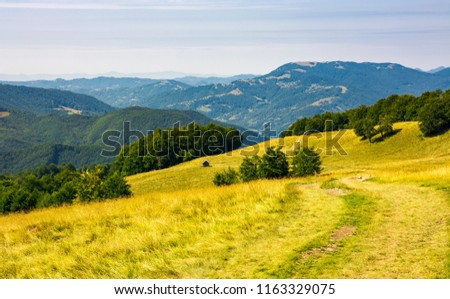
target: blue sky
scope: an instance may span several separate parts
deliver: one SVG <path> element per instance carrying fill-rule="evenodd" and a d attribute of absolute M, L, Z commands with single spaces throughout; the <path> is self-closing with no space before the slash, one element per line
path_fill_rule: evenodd
<path fill-rule="evenodd" d="M 442 65 L 450 66 L 450 2 L 433 0 L 365 1 L 357 0 L 289 0 L 267 1 L 220 0 L 216 1 L 196 0 L 149 1 L 139 0 L 62 0 L 22 1 L 0 0 L 0 74 L 24 74 L 103 73 L 114 71 L 125 73 L 172 71 L 192 73 L 228 75 L 242 73 L 265 73 L 286 62 L 307 60 L 318 61 L 342 60 L 352 61 L 396 62 L 407 66 L 429 69 Z"/>

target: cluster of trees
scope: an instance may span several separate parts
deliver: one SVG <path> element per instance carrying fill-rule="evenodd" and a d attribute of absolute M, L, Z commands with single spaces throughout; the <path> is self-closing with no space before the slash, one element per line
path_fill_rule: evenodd
<path fill-rule="evenodd" d="M 187 126 L 165 130 L 157 129 L 151 134 L 129 145 L 124 146 L 112 166 L 113 171 L 117 171 L 123 175 L 130 175 L 170 167 L 175 165 L 198 157 L 221 154 L 240 147 L 242 143 L 242 137 L 239 131 L 233 128 L 226 128 L 212 123 L 206 126 L 202 126 L 192 123 Z"/>
<path fill-rule="evenodd" d="M 315 115 L 312 117 L 304 117 L 298 120 L 292 124 L 287 130 L 282 132 L 281 135 L 282 137 L 296 135 L 302 135 L 306 132 L 325 132 L 335 130 L 339 130 L 348 128 L 349 119 L 347 113 L 343 112 L 340 113 L 326 112 L 322 114 Z"/>
<path fill-rule="evenodd" d="M 229 185 L 241 181 L 246 182 L 258 179 L 278 179 L 291 176 L 296 177 L 301 177 L 320 173 L 321 169 L 321 162 L 319 154 L 310 148 L 304 148 L 300 150 L 296 150 L 291 162 L 291 167 L 289 164 L 288 158 L 281 148 L 268 147 L 266 153 L 261 157 L 255 155 L 251 157 L 245 157 L 238 171 L 230 168 L 221 172 L 216 173 L 213 182 L 216 186 Z"/>
<path fill-rule="evenodd" d="M 301 135 L 309 131 L 318 131 L 320 132 L 343 129 L 354 129 L 356 134 L 371 141 L 374 136 L 379 134 L 383 137 L 393 132 L 392 125 L 394 122 L 411 121 L 419 121 L 422 133 L 426 136 L 430 136 L 441 133 L 450 128 L 450 89 L 444 92 L 439 90 L 431 92 L 426 92 L 417 97 L 410 95 L 393 95 L 385 99 L 380 100 L 372 106 L 363 106 L 343 112 L 335 113 L 327 112 L 323 114 L 307 118 L 300 119 L 291 125 L 288 130 L 284 131 L 281 135 L 283 137 L 293 135 Z"/>
<path fill-rule="evenodd" d="M 131 192 L 129 186 L 121 175 L 116 172 L 111 172 L 107 166 L 102 166 L 98 165 L 90 169 L 78 170 L 71 164 L 66 164 L 59 166 L 51 164 L 46 166 L 42 166 L 30 171 L 14 175 L 0 175 L 0 214 L 4 214 L 12 212 L 27 211 L 34 209 L 55 206 L 60 206 L 64 204 L 70 204 L 76 201 L 84 202 L 99 201 L 111 198 L 131 196 Z"/>

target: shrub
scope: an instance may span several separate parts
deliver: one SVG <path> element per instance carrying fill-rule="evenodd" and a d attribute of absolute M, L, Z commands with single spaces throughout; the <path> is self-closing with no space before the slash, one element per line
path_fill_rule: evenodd
<path fill-rule="evenodd" d="M 216 186 L 229 185 L 239 182 L 238 181 L 239 176 L 237 171 L 231 168 L 229 168 L 221 172 L 216 173 L 213 182 Z"/>
<path fill-rule="evenodd" d="M 131 192 L 130 187 L 127 183 L 123 176 L 122 176 L 117 172 L 108 177 L 106 180 L 105 185 L 105 192 L 106 192 L 105 196 L 106 198 L 110 198 L 127 197 L 131 195 Z"/>
<path fill-rule="evenodd" d="M 285 153 L 281 152 L 281 147 L 274 149 L 273 147 L 269 147 L 263 157 L 262 157 L 260 166 L 258 170 L 258 176 L 262 178 L 272 179 L 281 178 L 285 177 L 289 175 L 289 164 L 286 157 Z"/>
<path fill-rule="evenodd" d="M 296 151 L 292 164 L 293 164 L 292 173 L 293 176 L 303 177 L 304 176 L 312 175 L 320 173 L 321 169 L 321 162 L 320 157 L 318 153 L 312 149 L 306 147 L 301 150 Z"/>
<path fill-rule="evenodd" d="M 261 158 L 256 155 L 255 155 L 250 158 L 251 157 L 245 157 L 240 167 L 240 174 L 243 181 L 246 182 L 260 178 L 259 177 L 259 170 L 258 170 L 261 164 Z"/>

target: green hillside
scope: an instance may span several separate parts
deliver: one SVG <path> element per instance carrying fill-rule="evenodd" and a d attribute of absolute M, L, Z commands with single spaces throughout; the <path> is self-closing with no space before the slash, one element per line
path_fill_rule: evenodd
<path fill-rule="evenodd" d="M 72 92 L 53 89 L 33 88 L 29 87 L 0 84 L 0 108 L 7 109 L 19 110 L 32 113 L 37 115 L 60 114 L 65 115 L 69 114 L 92 115 L 102 115 L 115 109 L 91 96 L 77 94 Z"/>
<path fill-rule="evenodd" d="M 194 111 L 161 110 L 137 107 L 132 107 L 121 110 L 117 110 L 102 116 L 64 115 L 49 115 L 39 116 L 32 113 L 8 108 L 7 116 L 0 118 L 0 173 L 16 172 L 42 165 L 53 163 L 58 164 L 71 161 L 76 167 L 81 167 L 101 163 L 110 162 L 114 159 L 101 156 L 100 153 L 103 147 L 102 134 L 108 130 L 123 131 L 123 123 L 128 120 L 132 130 L 138 130 L 144 133 L 157 128 L 169 128 L 178 122 L 183 125 L 193 122 L 203 125 L 211 123 L 225 124 L 214 121 L 203 115 Z"/>
<path fill-rule="evenodd" d="M 2 247 L 0 277 L 5 278 L 286 278 L 450 278 L 450 132 L 434 137 L 422 138 L 416 122 L 394 124 L 398 133 L 378 143 L 363 142 L 351 131 L 333 132 L 332 137 L 342 135 L 339 142 L 346 154 L 333 148 L 328 156 L 323 150 L 323 172 L 320 176 L 274 180 L 261 180 L 224 187 L 216 187 L 211 183 L 214 173 L 229 166 L 238 167 L 244 156 L 264 151 L 265 143 L 252 151 L 247 147 L 229 154 L 210 157 L 211 167 L 201 167 L 201 158 L 167 169 L 139 174 L 128 178 L 135 196 L 129 199 L 35 211 L 30 213 L 0 216 L 0 243 Z M 282 144 L 287 152 L 295 142 L 308 142 L 317 149 L 325 149 L 326 139 L 325 134 L 290 137 L 270 141 L 271 145 Z"/>
<path fill-rule="evenodd" d="M 181 126 L 185 126 L 194 121 L 198 124 L 202 125 L 206 125 L 212 122 L 215 123 L 219 123 L 195 111 L 183 110 L 153 109 L 140 107 L 128 107 L 130 108 L 120 109 L 97 119 L 86 135 L 86 141 L 93 143 L 100 143 L 102 134 L 107 130 L 114 130 L 123 131 L 123 125 L 124 121 L 130 122 L 131 129 L 145 133 L 158 128 L 172 128 L 177 125 L 178 121 Z"/>

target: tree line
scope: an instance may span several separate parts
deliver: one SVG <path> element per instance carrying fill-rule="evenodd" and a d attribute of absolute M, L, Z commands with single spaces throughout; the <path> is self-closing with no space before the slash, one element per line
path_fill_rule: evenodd
<path fill-rule="evenodd" d="M 187 126 L 179 126 L 181 127 L 165 130 L 157 129 L 153 133 L 148 135 L 129 145 L 124 146 L 112 166 L 113 171 L 117 171 L 123 175 L 131 175 L 148 171 L 166 168 L 200 157 L 204 156 L 221 154 L 240 147 L 242 143 L 242 138 L 240 132 L 233 128 L 226 128 L 212 123 L 206 126 L 202 126 L 192 123 Z"/>
<path fill-rule="evenodd" d="M 281 136 L 301 135 L 316 131 L 320 132 L 345 129 L 354 129 L 356 135 L 371 141 L 374 136 L 379 134 L 383 137 L 393 132 L 392 126 L 394 122 L 411 121 L 418 121 L 421 132 L 426 136 L 432 136 L 444 132 L 450 128 L 450 90 L 443 91 L 437 90 L 438 91 L 426 92 L 417 97 L 412 95 L 392 95 L 387 98 L 380 100 L 372 106 L 363 106 L 343 112 L 328 112 L 310 117 L 305 117 L 298 120 L 291 125 L 286 131 L 282 132 Z"/>
<path fill-rule="evenodd" d="M 287 177 L 303 177 L 320 173 L 321 169 L 321 162 L 319 154 L 312 149 L 306 147 L 295 151 L 290 164 L 287 155 L 279 148 L 269 147 L 263 156 L 254 155 L 251 157 L 245 157 L 238 171 L 232 168 L 216 173 L 212 182 L 217 186 L 228 185 L 240 182 L 247 182 L 259 179 L 279 179 Z"/>
<path fill-rule="evenodd" d="M 59 165 L 52 164 L 35 168 L 36 169 L 12 175 L 0 175 L 0 214 L 4 214 L 12 212 L 29 211 L 37 208 L 54 207 L 77 202 L 85 202 L 100 201 L 111 198 L 126 197 L 131 195 L 130 187 L 126 182 L 123 176 L 116 172 L 111 172 L 108 166 L 100 165 L 87 169 L 81 169 L 77 170 L 71 163 Z"/>

